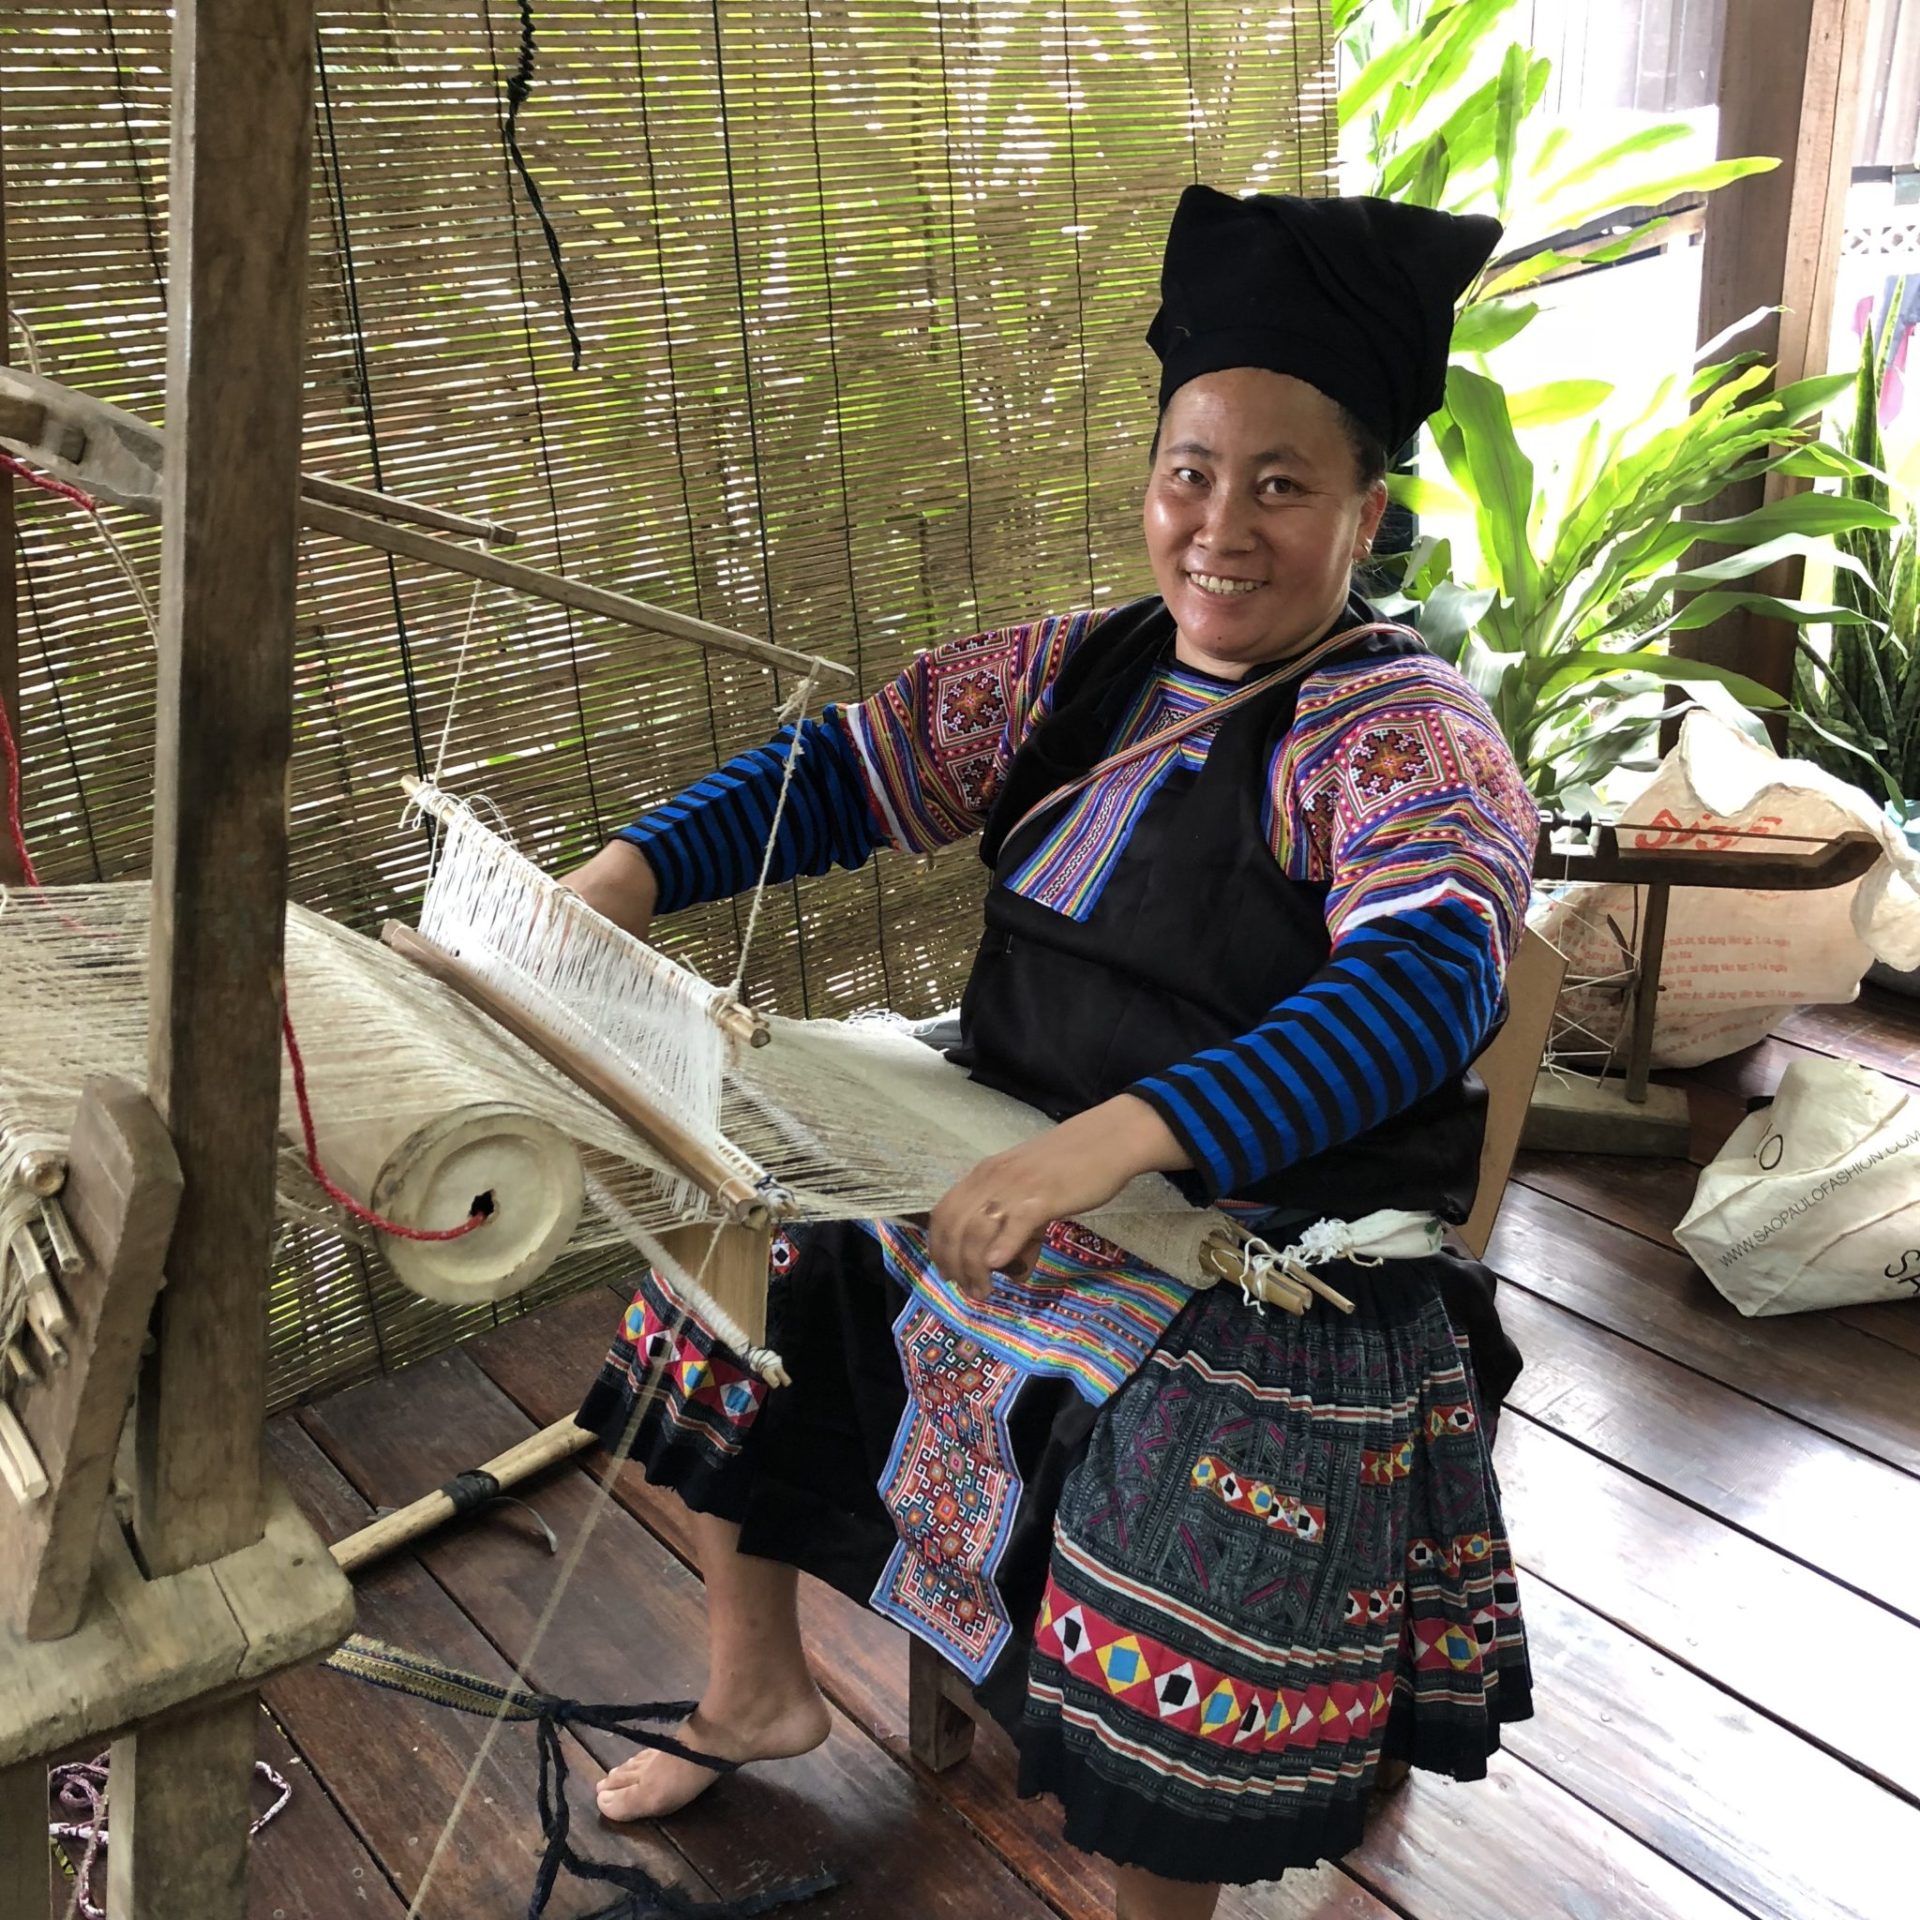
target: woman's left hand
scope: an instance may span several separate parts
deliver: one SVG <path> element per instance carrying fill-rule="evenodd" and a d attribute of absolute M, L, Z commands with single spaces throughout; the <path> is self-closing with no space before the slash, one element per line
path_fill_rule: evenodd
<path fill-rule="evenodd" d="M 937 1270 L 972 1299 L 986 1299 L 994 1271 L 1020 1276 L 1030 1269 L 1051 1223 L 1102 1207 L 1139 1173 L 1184 1167 L 1192 1163 L 1177 1139 L 1150 1104 L 1123 1094 L 1065 1122 L 1032 1141 L 982 1161 L 946 1194 L 931 1215 L 930 1254 Z"/>

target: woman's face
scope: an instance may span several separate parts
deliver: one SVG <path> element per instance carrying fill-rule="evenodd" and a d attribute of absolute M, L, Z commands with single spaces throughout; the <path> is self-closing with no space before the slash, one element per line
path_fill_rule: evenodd
<path fill-rule="evenodd" d="M 1383 483 L 1361 490 L 1354 451 L 1334 401 L 1298 378 L 1255 368 L 1237 368 L 1197 378 L 1177 390 L 1162 417 L 1159 448 L 1143 505 L 1144 532 L 1158 589 L 1177 621 L 1176 655 L 1183 663 L 1224 678 L 1239 678 L 1253 665 L 1287 658 L 1318 638 L 1338 616 L 1348 593 L 1351 567 L 1369 546 L 1387 502 Z"/>

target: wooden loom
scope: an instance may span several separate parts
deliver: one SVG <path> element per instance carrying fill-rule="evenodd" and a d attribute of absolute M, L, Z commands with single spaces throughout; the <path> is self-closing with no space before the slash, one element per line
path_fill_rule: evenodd
<path fill-rule="evenodd" d="M 266 1358 L 259 1278 L 268 1265 L 280 1072 L 279 976 L 287 865 L 285 782 L 290 742 L 296 548 L 302 523 L 613 618 L 837 680 L 847 669 L 441 540 L 440 532 L 497 541 L 501 530 L 299 478 L 314 18 L 310 0 L 180 0 L 174 14 L 167 449 L 138 421 L 16 372 L 0 375 L 0 437 L 81 487 L 160 515 L 164 527 L 147 1088 L 106 1081 L 88 1087 L 72 1134 L 62 1201 L 75 1240 L 56 1292 L 67 1357 L 19 1395 L 19 1426 L 45 1471 L 46 1489 L 25 1502 L 0 1492 L 0 1915 L 37 1916 L 48 1902 L 46 1760 L 68 1749 L 112 1741 L 115 1780 L 107 1907 L 114 1920 L 243 1920 L 259 1683 L 336 1645 L 353 1624 L 352 1588 L 262 1459 Z M 124 1426 L 133 1491 L 129 1533 L 107 1497 Z"/>

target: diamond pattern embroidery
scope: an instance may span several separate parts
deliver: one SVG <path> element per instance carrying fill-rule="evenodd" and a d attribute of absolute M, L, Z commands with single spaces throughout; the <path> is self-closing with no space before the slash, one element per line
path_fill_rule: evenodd
<path fill-rule="evenodd" d="M 1256 1750 L 1368 1743 L 1384 1723 L 1390 1705 L 1386 1681 L 1397 1654 L 1391 1642 L 1380 1650 L 1381 1673 L 1366 1679 L 1269 1694 L 1141 1632 L 1124 1628 L 1087 1604 L 1071 1598 L 1050 1581 L 1036 1629 L 1035 1658 L 1058 1662 L 1071 1676 L 1156 1719 L 1163 1727 L 1212 1745 Z"/>
<path fill-rule="evenodd" d="M 1246 1479 L 1236 1474 L 1223 1458 L 1205 1454 L 1195 1462 L 1190 1474 L 1192 1484 L 1234 1510 L 1259 1518 L 1269 1526 L 1309 1542 L 1318 1542 L 1325 1529 L 1325 1507 L 1309 1506 L 1261 1481 Z"/>

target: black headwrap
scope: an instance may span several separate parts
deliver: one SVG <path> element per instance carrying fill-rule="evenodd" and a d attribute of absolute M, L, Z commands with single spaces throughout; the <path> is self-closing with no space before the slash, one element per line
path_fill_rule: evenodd
<path fill-rule="evenodd" d="M 1185 189 L 1170 226 L 1162 273 L 1162 304 L 1146 339 L 1162 363 L 1161 408 L 1183 384 L 1206 373 L 1249 365 L 1299 377 L 1347 407 L 1391 453 L 1405 444 L 1442 401 L 1455 302 L 1493 252 L 1502 231 L 1498 222 L 1372 198 L 1231 197 L 1206 186 Z"/>

